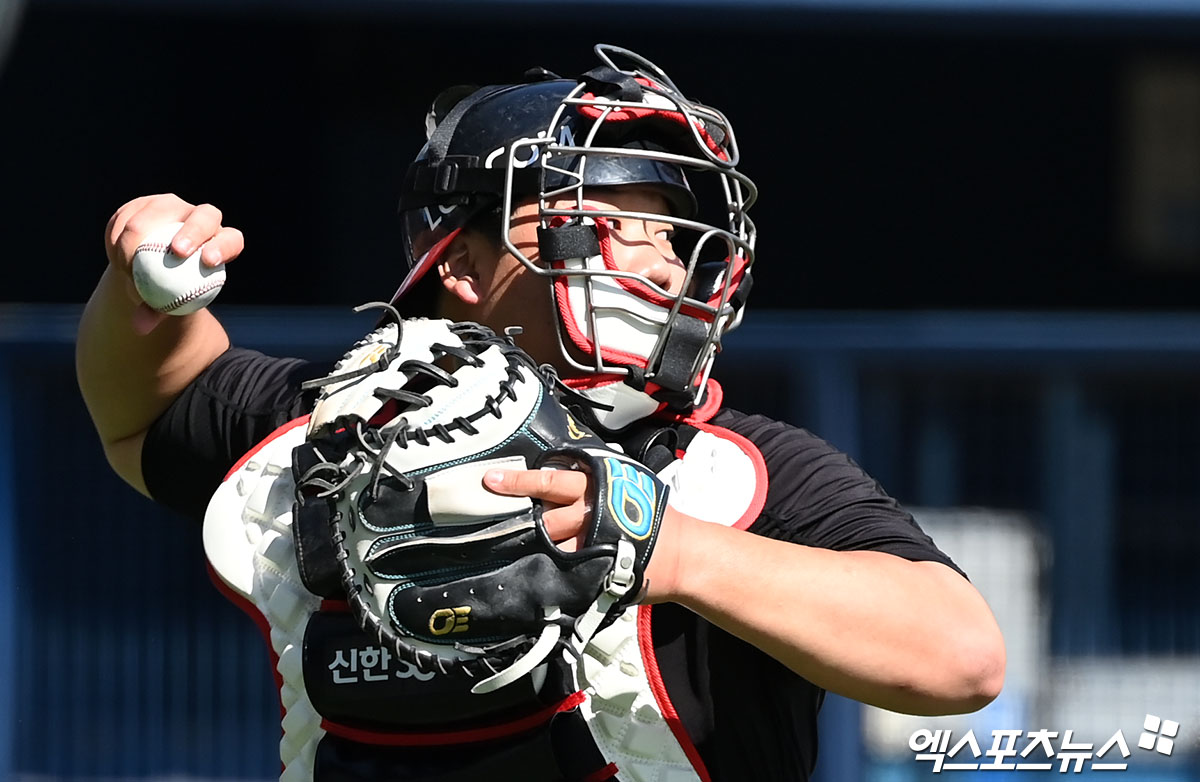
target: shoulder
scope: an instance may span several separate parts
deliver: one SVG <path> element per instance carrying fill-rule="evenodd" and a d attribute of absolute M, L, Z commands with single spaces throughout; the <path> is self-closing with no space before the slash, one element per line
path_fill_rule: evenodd
<path fill-rule="evenodd" d="M 852 474 L 866 477 L 865 473 L 845 453 L 806 429 L 762 415 L 745 413 L 729 408 L 724 408 L 711 419 L 710 424 L 730 431 L 749 441 L 760 452 L 771 479 L 781 479 L 789 475 L 820 468 L 843 469 Z"/>
<path fill-rule="evenodd" d="M 247 451 L 282 424 L 309 411 L 315 392 L 307 393 L 300 387 L 305 380 L 327 374 L 331 363 L 274 357 L 252 350 L 231 347 L 198 376 L 148 430 L 141 452 L 141 466 L 149 494 L 157 501 L 191 517 L 200 518 L 209 497 L 228 469 Z"/>
<path fill-rule="evenodd" d="M 769 417 L 723 408 L 710 423 L 729 430 L 749 441 L 761 453 L 769 486 L 763 510 L 751 530 L 762 535 L 833 550 L 879 550 L 909 559 L 938 561 L 958 569 L 922 530 L 909 512 L 847 454 L 810 431 Z"/>
<path fill-rule="evenodd" d="M 722 407 L 710 420 L 711 424 L 732 430 L 756 442 L 770 442 L 780 437 L 796 437 L 807 439 L 819 440 L 816 436 L 806 430 L 764 415 L 747 413 L 732 408 Z"/>
<path fill-rule="evenodd" d="M 332 362 L 314 362 L 298 358 L 275 357 L 247 348 L 230 348 L 196 379 L 189 391 L 200 396 L 219 400 L 236 407 L 245 414 L 271 414 L 285 409 L 292 410 L 302 403 L 303 394 L 301 385 L 304 381 L 327 374 Z"/>

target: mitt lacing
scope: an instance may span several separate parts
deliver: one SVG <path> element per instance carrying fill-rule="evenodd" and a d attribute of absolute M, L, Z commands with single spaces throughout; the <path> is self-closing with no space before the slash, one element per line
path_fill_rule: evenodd
<path fill-rule="evenodd" d="M 505 379 L 499 381 L 497 394 L 485 396 L 482 407 L 471 414 L 423 428 L 411 426 L 403 415 L 381 426 L 371 424 L 358 417 L 336 420 L 334 425 L 353 431 L 358 448 L 351 451 L 352 463 L 347 465 L 324 460 L 314 465 L 296 480 L 297 497 L 341 500 L 347 488 L 370 466 L 369 483 L 371 493 L 376 495 L 380 479 L 385 471 L 397 481 L 403 491 L 412 491 L 416 481 L 387 462 L 388 454 L 393 447 L 408 448 L 410 444 L 429 446 L 432 437 L 453 444 L 455 430 L 471 436 L 480 433 L 474 423 L 488 415 L 503 418 L 502 402 L 519 399 L 514 386 L 527 380 L 520 369 L 523 365 L 547 388 L 566 388 L 549 365 L 539 366 L 514 344 L 511 336 L 496 336 L 491 330 L 473 323 L 454 323 L 447 328 L 463 342 L 462 347 L 434 343 L 430 348 L 434 360 L 450 356 L 467 365 L 479 367 L 485 363 L 478 355 L 492 346 L 498 348 L 506 360 Z M 344 514 L 335 507 L 330 516 L 331 537 L 345 592 L 362 629 L 419 670 L 459 671 L 471 678 L 494 675 L 511 664 L 511 654 L 532 644 L 528 639 L 516 638 L 486 648 L 455 645 L 480 657 L 469 660 L 447 660 L 427 650 L 411 646 L 383 622 L 360 593 L 371 589 L 364 573 L 362 584 L 349 560 L 343 521 L 356 530 L 355 513 Z M 305 382 L 301 387 L 306 390 L 351 380 L 388 369 L 399 356 L 404 323 L 393 307 L 380 301 L 357 306 L 356 311 L 374 308 L 388 309 L 397 325 L 397 338 L 375 362 L 362 367 Z M 433 363 L 409 359 L 400 364 L 399 371 L 411 377 L 405 385 L 417 383 L 457 387 L 460 381 L 451 373 Z M 372 395 L 383 401 L 394 400 L 410 411 L 429 406 L 433 401 L 429 395 L 409 389 L 377 388 Z M 378 331 L 358 343 L 356 347 L 370 343 Z"/>

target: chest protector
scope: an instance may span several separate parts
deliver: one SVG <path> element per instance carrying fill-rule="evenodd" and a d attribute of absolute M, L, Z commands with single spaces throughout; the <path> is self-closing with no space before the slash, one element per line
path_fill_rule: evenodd
<path fill-rule="evenodd" d="M 700 756 L 679 719 L 658 668 L 651 637 L 651 606 L 630 610 L 596 636 L 575 663 L 547 662 L 522 680 L 485 695 L 473 694 L 454 678 L 417 670 L 359 629 L 342 598 L 310 592 L 302 576 L 304 558 L 317 556 L 293 530 L 295 491 L 291 454 L 306 439 L 306 416 L 279 428 L 238 462 L 213 496 L 204 519 L 203 539 L 211 575 L 219 590 L 252 617 L 268 642 L 282 709 L 281 782 L 355 782 L 378 779 L 405 782 L 477 782 L 484 779 L 529 782 L 682 782 L 711 779 Z M 670 487 L 670 505 L 703 521 L 745 528 L 757 517 L 765 502 L 766 476 L 761 455 L 750 442 L 728 430 L 694 420 L 662 426 L 635 447 L 646 461 Z"/>

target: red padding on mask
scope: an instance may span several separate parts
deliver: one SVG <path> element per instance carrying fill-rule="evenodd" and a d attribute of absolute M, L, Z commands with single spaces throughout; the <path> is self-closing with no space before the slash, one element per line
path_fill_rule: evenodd
<path fill-rule="evenodd" d="M 719 411 L 723 403 L 723 389 L 715 379 L 709 378 L 706 383 L 705 392 L 701 405 L 680 419 L 686 423 L 696 424 L 707 422 Z"/>
<path fill-rule="evenodd" d="M 641 282 L 623 277 L 613 277 L 617 284 L 623 289 L 652 304 L 669 310 L 674 305 L 674 298 L 661 295 Z M 601 255 L 605 268 L 614 271 L 621 271 L 612 258 L 610 229 L 605 218 L 596 217 L 597 235 L 601 249 Z M 730 296 L 736 290 L 744 275 L 746 264 L 741 256 L 734 257 Z M 714 314 L 684 303 L 679 310 L 682 314 L 711 323 Z M 714 308 L 721 303 L 721 293 L 711 296 L 706 303 Z"/>
<path fill-rule="evenodd" d="M 605 117 L 604 121 L 620 122 L 640 119 L 653 118 L 663 119 L 687 128 L 688 122 L 687 117 L 681 112 L 647 106 L 645 107 L 624 107 L 611 110 Z M 696 121 L 693 125 L 706 146 L 722 161 L 728 161 L 728 156 L 724 149 L 716 142 L 700 122 Z M 579 112 L 590 119 L 596 119 L 604 113 L 603 104 L 598 104 L 579 106 Z M 636 81 L 643 86 L 662 91 L 662 88 L 648 79 L 636 76 Z M 581 96 L 581 100 L 596 101 L 596 94 L 588 92 Z"/>
<path fill-rule="evenodd" d="M 594 356 L 598 353 L 602 361 L 637 366 L 645 369 L 648 364 L 647 359 L 638 355 L 596 344 L 579 328 L 572 313 L 569 301 L 569 287 L 565 277 L 559 276 L 554 279 L 555 297 L 561 322 L 572 343 L 585 354 Z M 554 262 L 554 268 L 563 268 L 562 262 Z"/>
<path fill-rule="evenodd" d="M 579 326 L 573 314 L 570 303 L 568 278 L 564 276 L 558 276 L 554 278 L 555 298 L 561 321 L 574 346 L 589 356 L 599 355 L 602 361 L 636 366 L 646 368 L 648 363 L 646 358 L 635 354 L 597 344 L 590 340 Z M 612 269 L 617 268 L 612 260 L 607 223 L 602 216 L 595 218 L 597 229 L 597 235 L 605 268 Z M 551 263 L 554 269 L 565 269 L 565 262 L 556 261 Z"/>
<path fill-rule="evenodd" d="M 648 361 L 645 357 L 615 348 L 597 344 L 589 338 L 579 325 L 571 306 L 568 276 L 558 276 L 554 278 L 555 303 L 568 338 L 577 349 L 589 356 L 599 355 L 603 362 L 636 366 L 644 369 L 648 367 Z M 659 294 L 641 282 L 622 277 L 613 277 L 619 286 L 628 293 L 668 311 L 676 299 Z M 594 218 L 603 267 L 612 271 L 622 271 L 615 262 L 612 255 L 610 229 L 606 218 L 598 216 Z M 745 274 L 746 262 L 740 255 L 734 257 L 730 294 L 737 289 Z M 680 309 L 681 314 L 712 324 L 714 314 L 685 303 Z M 610 377 L 604 376 L 591 385 L 596 386 L 618 381 L 619 375 Z M 712 307 L 719 305 L 722 297 L 718 293 L 707 302 Z M 564 261 L 555 261 L 550 265 L 555 269 L 565 269 Z M 584 210 L 595 208 L 583 205 Z"/>
<path fill-rule="evenodd" d="M 734 255 L 730 264 L 731 271 L 731 282 L 729 286 L 729 294 L 731 298 L 740 285 L 745 275 L 747 264 L 744 258 L 740 255 Z M 711 307 L 716 308 L 720 305 L 722 297 L 722 291 L 719 291 L 710 297 L 706 303 Z M 729 262 L 728 257 L 725 261 Z"/>

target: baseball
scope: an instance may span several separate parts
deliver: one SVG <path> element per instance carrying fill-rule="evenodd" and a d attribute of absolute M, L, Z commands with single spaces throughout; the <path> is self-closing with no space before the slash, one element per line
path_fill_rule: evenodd
<path fill-rule="evenodd" d="M 211 268 L 200 261 L 200 248 L 184 259 L 170 251 L 170 242 L 183 224 L 177 222 L 162 225 L 145 236 L 136 249 L 131 266 L 133 280 L 138 294 L 147 305 L 158 312 L 173 315 L 184 315 L 195 312 L 211 303 L 215 299 L 225 282 L 226 276 L 224 264 Z"/>

